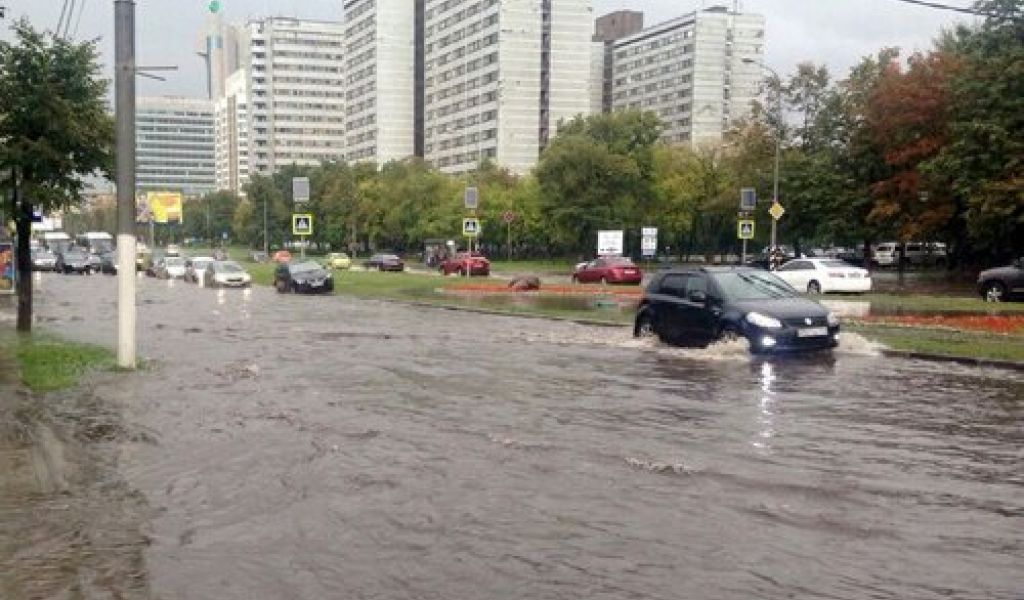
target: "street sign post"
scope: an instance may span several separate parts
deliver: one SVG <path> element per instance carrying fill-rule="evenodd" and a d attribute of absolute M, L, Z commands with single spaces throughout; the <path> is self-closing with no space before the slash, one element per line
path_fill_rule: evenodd
<path fill-rule="evenodd" d="M 478 238 L 480 231 L 480 223 L 478 218 L 474 217 L 468 217 L 463 219 L 463 235 L 468 238 Z"/>
<path fill-rule="evenodd" d="M 658 232 L 657 228 L 649 227 L 641 228 L 641 247 L 642 255 L 649 258 L 655 256 L 657 251 L 657 236 Z"/>
<path fill-rule="evenodd" d="M 507 244 L 506 251 L 507 259 L 511 261 L 512 255 L 511 230 L 511 224 L 515 221 L 516 215 L 513 211 L 507 210 L 503 212 L 502 219 L 507 227 Z"/>
<path fill-rule="evenodd" d="M 304 258 L 305 254 L 306 237 L 312 235 L 313 231 L 313 215 L 308 213 L 294 213 L 292 216 L 292 234 L 301 237 L 300 255 Z"/>
<path fill-rule="evenodd" d="M 308 177 L 292 177 L 292 192 L 293 202 L 297 204 L 302 203 L 307 203 L 310 199 L 310 182 Z"/>

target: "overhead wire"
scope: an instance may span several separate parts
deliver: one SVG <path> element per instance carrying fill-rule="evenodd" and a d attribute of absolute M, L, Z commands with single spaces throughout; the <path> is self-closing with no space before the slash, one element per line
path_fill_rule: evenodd
<path fill-rule="evenodd" d="M 85 11 L 85 7 L 88 1 L 89 0 L 81 0 L 80 7 L 71 36 L 72 38 L 76 38 L 78 33 L 79 28 L 83 14 Z"/>
<path fill-rule="evenodd" d="M 64 21 L 65 17 L 68 7 L 69 0 L 64 0 L 63 3 L 58 23 L 54 32 L 58 36 L 60 35 L 60 31 L 63 26 Z"/>
<path fill-rule="evenodd" d="M 996 18 L 1005 18 L 1006 16 L 989 11 L 979 10 L 979 9 L 957 6 L 926 0 L 897 0 L 895 1 L 936 9 L 957 12 L 974 16 L 978 16 Z"/>
<path fill-rule="evenodd" d="M 57 33 L 67 41 L 70 31 L 70 29 L 76 6 L 78 0 L 70 0 L 70 8 L 68 12 L 66 20 L 64 24 L 64 30 L 63 34 Z"/>

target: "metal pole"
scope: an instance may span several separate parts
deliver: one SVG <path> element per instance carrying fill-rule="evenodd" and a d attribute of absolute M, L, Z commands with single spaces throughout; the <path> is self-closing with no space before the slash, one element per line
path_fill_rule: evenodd
<path fill-rule="evenodd" d="M 780 152 L 782 133 L 782 109 L 781 86 L 777 93 L 777 112 L 779 121 L 777 125 L 775 155 L 773 185 L 773 204 L 779 201 Z M 771 223 L 771 245 L 774 250 L 776 244 L 776 240 L 777 220 L 773 217 Z M 781 85 L 781 77 L 772 69 L 773 74 L 775 74 Z"/>
<path fill-rule="evenodd" d="M 136 365 L 136 283 L 135 192 L 135 45 L 134 0 L 115 0 L 115 101 L 116 123 L 116 170 L 118 229 L 117 235 L 118 303 L 118 335 L 117 356 L 118 366 L 132 370 Z"/>
<path fill-rule="evenodd" d="M 742 243 L 741 266 L 746 264 L 747 256 L 747 240 L 743 238 Z"/>
<path fill-rule="evenodd" d="M 267 208 L 268 200 L 265 196 L 263 203 L 263 230 L 264 252 L 265 256 L 269 257 L 269 250 L 268 227 L 268 212 Z"/>

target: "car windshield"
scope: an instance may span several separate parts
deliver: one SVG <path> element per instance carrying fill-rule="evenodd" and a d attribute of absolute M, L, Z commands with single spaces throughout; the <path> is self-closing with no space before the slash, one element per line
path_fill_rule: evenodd
<path fill-rule="evenodd" d="M 333 254 L 329 254 L 329 258 L 334 259 L 345 259 L 349 257 L 345 254 L 343 253 L 331 253 Z"/>
<path fill-rule="evenodd" d="M 826 268 L 849 268 L 852 266 L 847 263 L 841 260 L 826 260 L 819 263 Z"/>
<path fill-rule="evenodd" d="M 290 264 L 289 267 L 290 272 L 294 274 L 320 270 L 323 268 L 318 263 L 310 261 L 305 262 Z"/>
<path fill-rule="evenodd" d="M 54 254 L 51 252 L 43 250 L 44 251 L 36 251 L 35 254 L 36 257 L 39 258 L 49 259 L 54 257 Z"/>
<path fill-rule="evenodd" d="M 387 254 L 381 256 L 381 260 L 388 261 L 398 261 L 399 257 L 395 255 Z"/>
<path fill-rule="evenodd" d="M 177 257 L 167 257 L 165 260 L 165 266 L 170 267 L 179 267 L 184 265 L 184 259 Z"/>
<path fill-rule="evenodd" d="M 736 271 L 738 272 L 718 273 L 712 275 L 715 281 L 725 297 L 734 300 L 761 300 L 793 297 L 797 295 L 796 291 L 783 281 L 771 273 L 754 271 Z"/>
<path fill-rule="evenodd" d="M 64 256 L 66 260 L 82 260 L 86 259 L 85 253 L 76 251 L 71 252 L 66 252 Z"/>
<path fill-rule="evenodd" d="M 206 269 L 212 261 L 212 259 L 197 259 L 192 261 L 193 269 Z"/>
<path fill-rule="evenodd" d="M 225 262 L 213 263 L 213 267 L 214 271 L 221 273 L 233 273 L 244 272 L 240 265 L 232 261 L 230 262 Z"/>

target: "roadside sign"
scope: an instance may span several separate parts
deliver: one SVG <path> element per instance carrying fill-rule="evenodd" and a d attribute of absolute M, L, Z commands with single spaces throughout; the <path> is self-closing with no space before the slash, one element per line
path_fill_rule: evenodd
<path fill-rule="evenodd" d="M 313 234 L 313 215 L 306 213 L 296 213 L 292 215 L 292 231 L 293 235 L 302 236 L 308 236 Z"/>
<path fill-rule="evenodd" d="M 755 188 L 742 188 L 740 191 L 740 206 L 739 210 L 742 212 L 751 212 L 755 210 L 757 200 Z"/>
<path fill-rule="evenodd" d="M 480 226 L 479 219 L 473 217 L 463 219 L 463 235 L 472 238 L 478 237 L 480 230 Z"/>
<path fill-rule="evenodd" d="M 646 257 L 652 257 L 656 255 L 657 249 L 657 228 L 645 227 L 641 229 L 641 247 L 642 255 Z"/>
<path fill-rule="evenodd" d="M 597 252 L 598 256 L 622 256 L 624 247 L 623 240 L 623 230 L 603 230 L 598 232 L 598 243 Z"/>
<path fill-rule="evenodd" d="M 476 187 L 465 187 L 464 200 L 465 208 L 471 210 L 477 210 L 479 203 L 478 191 Z"/>
<path fill-rule="evenodd" d="M 310 182 L 308 177 L 292 177 L 292 195 L 294 203 L 304 203 L 310 201 Z"/>
<path fill-rule="evenodd" d="M 745 240 L 750 240 L 754 238 L 755 228 L 755 221 L 752 219 L 738 219 L 737 233 L 738 239 Z"/>
<path fill-rule="evenodd" d="M 773 217 L 774 220 L 779 220 L 786 212 L 783 206 L 776 200 L 772 205 L 769 210 L 769 214 Z"/>
<path fill-rule="evenodd" d="M 507 224 L 514 222 L 516 218 L 516 214 L 512 211 L 505 211 L 502 216 L 503 222 Z"/>

